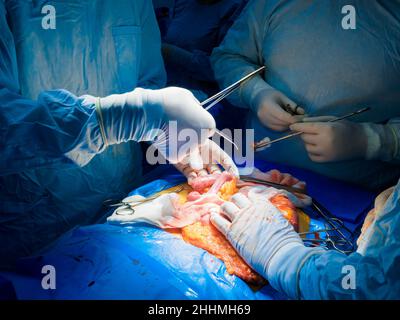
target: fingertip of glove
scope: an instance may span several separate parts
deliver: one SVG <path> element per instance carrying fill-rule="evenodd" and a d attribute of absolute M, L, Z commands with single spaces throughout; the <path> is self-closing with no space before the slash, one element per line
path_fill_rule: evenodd
<path fill-rule="evenodd" d="M 230 173 L 236 178 L 239 179 L 240 177 L 239 169 L 238 169 L 235 164 L 234 166 L 230 167 L 228 171 Z"/>

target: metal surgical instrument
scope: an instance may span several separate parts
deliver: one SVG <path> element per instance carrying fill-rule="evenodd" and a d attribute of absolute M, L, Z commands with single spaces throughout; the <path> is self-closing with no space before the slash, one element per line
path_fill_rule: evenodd
<path fill-rule="evenodd" d="M 219 102 L 224 99 L 241 86 L 241 85 L 266 68 L 264 65 L 256 70 L 248 74 L 229 86 L 216 94 L 208 98 L 202 102 L 200 103 L 207 111 L 210 109 Z"/>
<path fill-rule="evenodd" d="M 264 148 L 274 143 L 288 139 L 302 134 L 304 133 L 300 131 L 301 132 L 294 132 L 282 137 L 273 140 L 265 141 L 261 140 L 261 141 L 254 144 L 254 148 L 255 150 L 259 149 Z M 362 113 L 367 111 L 371 108 L 367 107 L 356 111 L 337 118 L 326 121 L 329 122 L 334 122 L 342 120 Z"/>

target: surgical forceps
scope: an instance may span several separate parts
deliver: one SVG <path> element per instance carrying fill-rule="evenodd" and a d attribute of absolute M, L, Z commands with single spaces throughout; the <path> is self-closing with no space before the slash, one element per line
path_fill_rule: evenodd
<path fill-rule="evenodd" d="M 266 68 L 264 65 L 256 70 L 248 74 L 237 81 L 226 88 L 224 89 L 200 103 L 201 106 L 207 111 L 224 99 L 237 89 L 243 84 L 257 74 Z M 216 133 L 229 142 L 238 150 L 239 149 L 237 145 L 227 136 L 222 132 L 221 131 L 216 129 L 215 132 Z"/>
<path fill-rule="evenodd" d="M 200 103 L 207 111 L 210 109 L 219 102 L 224 99 L 237 89 L 243 84 L 257 74 L 262 71 L 267 67 L 263 66 L 248 74 L 229 86 L 216 94 L 208 98 L 202 102 Z"/>
<path fill-rule="evenodd" d="M 354 251 L 354 233 L 345 226 L 342 220 L 338 219 L 316 200 L 312 198 L 312 203 L 311 208 L 318 216 L 324 220 L 325 224 L 325 229 L 313 231 L 299 233 L 303 241 L 311 246 L 320 246 L 326 249 L 334 249 L 339 252 L 346 254 L 348 254 Z M 308 238 L 307 235 L 320 235 L 324 237 L 318 238 Z"/>

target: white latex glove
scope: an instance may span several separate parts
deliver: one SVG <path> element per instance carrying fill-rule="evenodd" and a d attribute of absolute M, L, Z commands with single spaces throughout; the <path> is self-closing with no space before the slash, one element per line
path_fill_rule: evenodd
<path fill-rule="evenodd" d="M 214 134 L 216 124 L 211 114 L 204 110 L 198 101 L 191 92 L 185 89 L 174 87 L 170 87 L 159 90 L 150 90 L 138 88 L 128 93 L 109 96 L 96 100 L 96 108 L 101 132 L 106 145 L 124 142 L 129 140 L 140 141 L 151 141 L 166 159 L 172 162 L 176 162 L 182 159 L 191 148 L 195 148 Z M 191 137 L 188 142 L 183 135 L 189 132 L 184 129 L 191 129 Z M 177 134 L 170 134 L 169 129 L 170 128 Z"/>
<path fill-rule="evenodd" d="M 199 148 L 195 149 L 179 163 L 174 166 L 185 175 L 189 183 L 194 179 L 200 176 L 204 176 L 215 173 L 221 173 L 221 170 L 218 164 L 228 172 L 233 174 L 234 176 L 239 177 L 239 172 L 235 164 L 228 154 L 223 151 L 214 141 L 207 139 Z"/>
<path fill-rule="evenodd" d="M 362 124 L 343 120 L 335 122 L 324 122 L 330 119 L 334 119 L 334 117 L 311 117 L 309 118 L 304 118 L 302 122 L 296 123 L 290 126 L 290 130 L 304 132 L 301 137 L 305 144 L 305 147 L 311 159 L 316 162 L 327 162 L 347 160 L 366 157 L 367 147 L 367 140 L 364 128 Z"/>
<path fill-rule="evenodd" d="M 271 182 L 293 187 L 298 188 L 302 190 L 306 190 L 306 183 L 303 181 L 301 181 L 291 175 L 287 173 L 282 173 L 275 169 L 265 172 L 260 171 L 259 169 L 255 168 L 250 176 L 251 177 L 269 182 Z M 299 193 L 294 194 L 282 189 L 281 190 L 275 189 L 277 193 L 284 194 L 295 206 L 299 208 L 310 206 L 313 198 L 305 194 Z M 236 184 L 240 188 L 248 186 L 248 182 L 244 181 L 240 181 Z M 271 190 L 271 192 L 271 198 L 273 195 Z M 274 188 L 268 188 L 272 190 Z"/>
<path fill-rule="evenodd" d="M 303 263 L 310 255 L 325 252 L 321 249 L 306 248 L 297 233 L 276 207 L 269 200 L 269 189 L 256 187 L 253 192 L 249 192 L 248 197 L 238 193 L 232 197 L 231 202 L 227 202 L 221 206 L 224 215 L 212 213 L 210 220 L 226 237 L 248 264 L 267 279 L 275 289 L 283 291 L 293 298 L 298 297 L 298 273 Z"/>
<path fill-rule="evenodd" d="M 177 209 L 179 196 L 175 193 L 171 193 L 162 195 L 151 201 L 140 204 L 133 207 L 134 211 L 132 214 L 129 214 L 130 209 L 124 210 L 116 209 L 111 216 L 107 218 L 107 222 L 111 224 L 123 225 L 139 223 L 146 223 L 154 225 L 161 228 L 180 228 L 194 222 L 198 217 L 196 216 L 192 217 L 181 214 L 183 212 Z M 146 198 L 138 195 L 129 197 L 129 202 L 132 204 L 139 203 Z"/>
<path fill-rule="evenodd" d="M 254 108 L 260 122 L 265 126 L 273 130 L 278 131 L 284 131 L 288 129 L 290 125 L 298 121 L 301 117 L 297 116 L 293 116 L 289 113 L 285 111 L 285 108 L 288 108 L 300 115 L 304 114 L 304 110 L 302 108 L 298 107 L 296 103 L 291 100 L 282 93 L 272 88 L 270 89 L 266 89 L 260 92 L 255 99 L 255 104 Z"/>

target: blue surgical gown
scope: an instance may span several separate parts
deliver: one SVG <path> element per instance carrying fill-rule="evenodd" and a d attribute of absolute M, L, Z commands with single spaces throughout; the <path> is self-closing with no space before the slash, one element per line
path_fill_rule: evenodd
<path fill-rule="evenodd" d="M 151 2 L 146 0 L 124 1 L 101 0 L 41 1 L 0 0 L 0 211 L 0 267 L 8 267 L 19 257 L 30 254 L 53 241 L 64 232 L 79 224 L 87 224 L 96 220 L 101 211 L 103 200 L 120 198 L 139 181 L 141 174 L 141 151 L 138 143 L 125 143 L 105 148 L 99 130 L 93 105 L 87 102 L 81 95 L 103 96 L 132 90 L 136 87 L 158 88 L 164 85 L 166 77 L 160 50 L 161 42 Z M 55 8 L 56 29 L 42 29 L 42 22 L 48 12 L 42 13 L 42 8 L 48 3 Z"/>
<path fill-rule="evenodd" d="M 171 9 L 170 20 L 163 41 L 176 47 L 171 53 L 164 57 L 169 85 L 181 86 L 188 89 L 201 101 L 218 92 L 219 88 L 211 66 L 210 57 L 212 50 L 219 45 L 226 33 L 240 13 L 248 0 L 223 0 L 212 3 L 203 3 L 197 0 L 175 0 Z M 245 125 L 241 121 L 245 116 L 246 110 L 234 108 L 235 117 L 231 118 L 233 106 L 226 101 L 222 101 L 210 110 L 216 121 L 218 128 L 241 128 Z"/>
<path fill-rule="evenodd" d="M 222 87 L 264 64 L 267 68 L 263 76 L 255 77 L 230 97 L 232 104 L 246 108 L 251 107 L 257 94 L 266 88 L 266 83 L 280 91 L 297 103 L 305 108 L 306 113 L 313 115 L 331 115 L 338 116 L 368 106 L 372 108 L 369 112 L 353 118 L 354 121 L 381 123 L 400 116 L 400 0 L 369 1 L 357 0 L 320 1 L 254 0 L 248 6 L 229 31 L 220 46 L 213 51 L 212 60 L 215 74 Z M 255 155 L 266 160 L 304 168 L 331 177 L 371 187 L 377 187 L 390 183 L 395 183 L 400 174 L 399 164 L 360 160 L 331 163 L 315 163 L 309 158 L 301 139 L 298 137 L 278 143 Z M 252 112 L 247 125 L 255 130 L 256 142 L 267 136 L 274 139 L 285 134 L 266 129 Z M 341 12 L 346 5 L 352 5 L 356 11 L 356 29 L 343 29 L 342 20 L 347 16 Z"/>
<path fill-rule="evenodd" d="M 392 195 L 388 200 L 382 211 L 377 213 L 376 219 L 371 225 L 367 231 L 364 244 L 354 253 L 349 256 L 333 251 L 328 252 L 321 255 L 316 255 L 307 260 L 300 272 L 299 279 L 299 288 L 300 298 L 307 299 L 400 299 L 400 183 L 399 181 Z"/>

